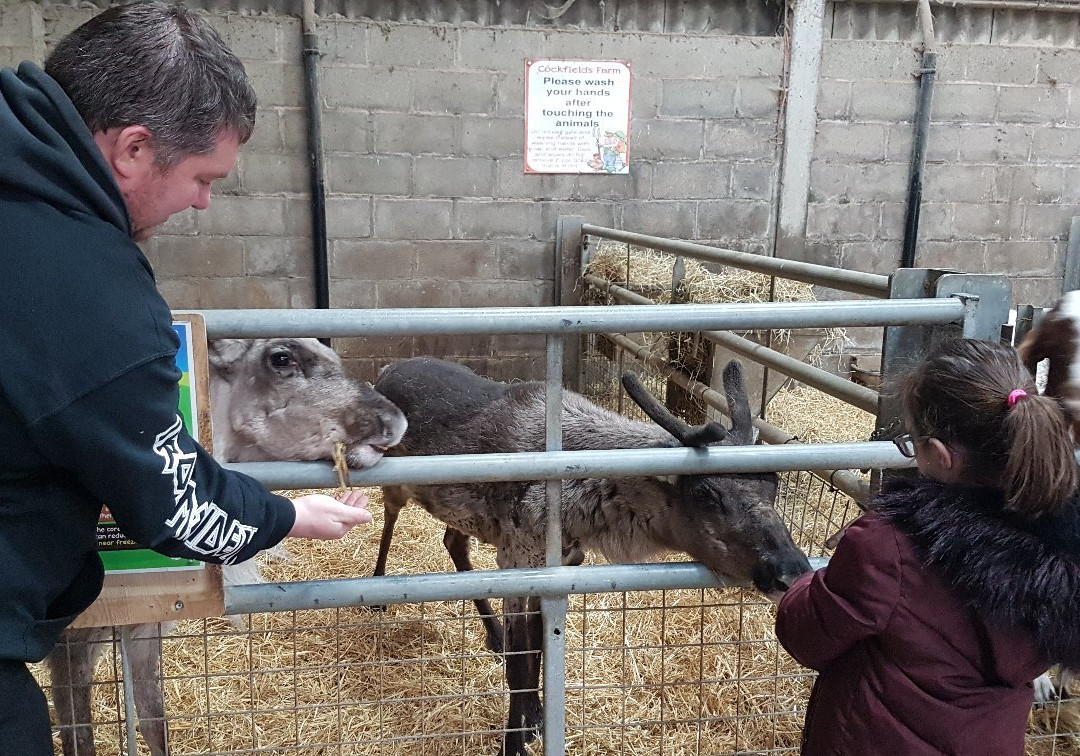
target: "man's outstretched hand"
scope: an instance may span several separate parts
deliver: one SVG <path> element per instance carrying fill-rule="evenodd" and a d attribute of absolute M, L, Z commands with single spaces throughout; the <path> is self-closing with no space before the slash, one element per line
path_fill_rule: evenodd
<path fill-rule="evenodd" d="M 372 514 L 367 510 L 368 500 L 364 494 L 358 491 L 347 491 L 336 498 L 322 494 L 308 494 L 292 499 L 296 512 L 295 524 L 288 534 L 293 537 L 331 540 L 340 538 L 356 525 L 371 523 Z"/>

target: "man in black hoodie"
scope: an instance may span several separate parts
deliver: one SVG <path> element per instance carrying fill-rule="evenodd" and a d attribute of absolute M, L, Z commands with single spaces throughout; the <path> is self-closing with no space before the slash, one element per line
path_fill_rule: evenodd
<path fill-rule="evenodd" d="M 167 305 L 157 290 L 151 268 L 137 244 L 178 211 L 208 207 L 211 183 L 229 174 L 254 127 L 255 96 L 241 64 L 207 23 L 178 5 L 151 0 L 108 9 L 61 40 L 42 70 L 28 62 L 0 74 L 0 355 L 0 591 L 0 752 L 33 756 L 53 754 L 46 700 L 24 664 L 44 658 L 63 629 L 99 595 L 104 573 L 94 542 L 98 512 L 106 503 L 127 536 L 164 554 L 226 564 L 243 561 L 287 536 L 336 538 L 370 517 L 359 494 L 340 501 L 316 494 L 291 500 L 272 495 L 253 479 L 222 469 L 183 429 L 177 418 L 179 372 L 174 363 L 178 344 Z"/>

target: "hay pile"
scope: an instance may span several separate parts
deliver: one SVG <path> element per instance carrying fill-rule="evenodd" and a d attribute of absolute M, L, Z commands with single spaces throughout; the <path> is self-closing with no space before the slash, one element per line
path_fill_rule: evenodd
<path fill-rule="evenodd" d="M 875 427 L 876 416 L 852 406 L 839 399 L 809 387 L 800 385 L 783 389 L 777 393 L 767 406 L 766 419 L 772 424 L 785 429 L 805 443 L 855 442 L 868 440 Z"/>
<path fill-rule="evenodd" d="M 678 301 L 686 303 L 765 302 L 800 302 L 817 301 L 812 285 L 725 266 L 707 265 L 697 260 L 682 257 L 684 272 L 679 289 Z M 586 271 L 663 304 L 672 303 L 674 294 L 672 286 L 677 257 L 668 253 L 608 240 L 601 240 L 591 246 Z M 818 365 L 833 357 L 838 357 L 847 341 L 844 328 L 819 329 L 820 337 L 807 361 Z M 658 353 L 669 353 L 672 333 L 642 334 L 641 343 L 651 344 Z M 790 342 L 792 329 L 773 329 L 768 332 L 772 347 L 781 349 Z M 605 292 L 589 287 L 585 294 L 585 301 L 599 304 L 606 301 Z M 765 344 L 765 329 L 734 332 Z M 682 338 L 676 348 L 681 362 L 684 347 Z M 696 356 L 689 354 L 687 365 L 693 365 Z"/>
<path fill-rule="evenodd" d="M 729 267 L 714 271 L 698 260 L 684 258 L 685 274 L 682 280 L 682 301 L 703 303 L 712 302 L 796 302 L 816 300 L 811 284 L 776 278 L 774 297 L 770 300 L 770 276 Z M 653 291 L 657 295 L 651 297 L 659 303 L 671 303 L 673 270 L 676 257 L 668 253 L 607 240 L 603 240 L 590 250 L 587 272 L 616 283 L 629 284 L 634 291 Z"/>

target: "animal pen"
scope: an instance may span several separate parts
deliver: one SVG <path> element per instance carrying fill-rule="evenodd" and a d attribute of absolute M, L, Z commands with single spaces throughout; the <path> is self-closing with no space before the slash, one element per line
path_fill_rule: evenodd
<path fill-rule="evenodd" d="M 485 552 L 475 573 L 447 573 L 439 524 L 415 507 L 404 509 L 390 566 L 406 573 L 368 579 L 377 542 L 370 530 L 338 542 L 293 544 L 294 556 L 265 566 L 272 583 L 227 588 L 226 611 L 244 617 L 241 630 L 218 618 L 185 622 L 164 640 L 163 683 L 172 754 L 495 754 L 503 733 L 508 695 L 500 661 L 484 648 L 482 628 L 470 599 L 527 595 L 542 597 L 544 727 L 530 752 L 552 754 L 659 754 L 796 753 L 813 675 L 788 658 L 773 636 L 773 605 L 746 587 L 724 586 L 701 565 L 676 560 L 656 564 L 563 566 L 560 528 L 548 528 L 547 568 L 496 570 Z M 872 391 L 769 347 L 769 334 L 790 329 L 884 328 L 882 367 L 886 378 L 900 371 L 943 333 L 999 339 L 1009 311 L 1008 283 L 999 277 L 914 269 L 878 276 L 632 234 L 563 218 L 559 225 L 564 305 L 538 308 L 205 311 L 209 337 L 547 334 L 548 407 L 559 407 L 564 377 L 600 404 L 622 409 L 616 375 L 624 369 L 639 372 L 657 395 L 692 416 L 715 416 L 726 404 L 709 383 L 707 360 L 687 360 L 688 343 L 715 345 L 860 409 L 868 430 L 889 425 L 896 407 Z M 547 452 L 385 459 L 369 470 L 351 472 L 351 485 L 547 479 L 549 511 L 559 508 L 559 480 L 588 477 L 780 470 L 781 486 L 777 507 L 797 542 L 820 565 L 827 554 L 825 539 L 854 517 L 869 491 L 861 471 L 910 467 L 889 440 L 800 443 L 789 430 L 757 419 L 761 446 L 570 452 L 560 450 L 559 412 L 548 412 Z M 692 260 L 847 292 L 863 298 L 838 301 L 688 303 L 680 299 L 680 272 Z M 134 713 L 120 654 L 105 654 L 93 714 L 100 749 L 144 752 L 133 731 Z M 601 276 L 589 258 L 602 243 L 649 249 L 675 271 L 674 287 L 636 282 L 629 261 L 620 280 Z M 1080 730 L 1067 722 L 1071 701 L 1033 711 L 1027 753 L 1080 753 Z M 249 463 L 232 465 L 276 489 L 326 489 L 338 484 L 331 466 L 320 463 Z M 757 332 L 755 340 L 731 332 Z"/>

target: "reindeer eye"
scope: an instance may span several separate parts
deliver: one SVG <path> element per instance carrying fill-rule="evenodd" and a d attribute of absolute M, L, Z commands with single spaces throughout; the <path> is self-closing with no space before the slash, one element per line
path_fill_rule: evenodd
<path fill-rule="evenodd" d="M 295 362 L 291 354 L 287 351 L 275 351 L 270 354 L 269 359 L 271 366 L 278 369 L 283 369 L 295 364 Z"/>

